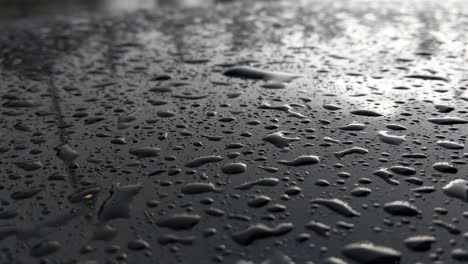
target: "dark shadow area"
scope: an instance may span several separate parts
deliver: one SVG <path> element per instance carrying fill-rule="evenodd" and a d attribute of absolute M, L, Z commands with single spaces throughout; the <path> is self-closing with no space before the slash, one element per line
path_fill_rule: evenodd
<path fill-rule="evenodd" d="M 153 9 L 163 7 L 171 7 L 182 8 L 204 6 L 211 5 L 220 2 L 230 2 L 233 0 L 0 0 L 0 19 L 6 19 L 27 18 L 41 16 L 72 15 L 81 14 L 108 13 L 112 14 L 132 11 L 144 9 Z"/>

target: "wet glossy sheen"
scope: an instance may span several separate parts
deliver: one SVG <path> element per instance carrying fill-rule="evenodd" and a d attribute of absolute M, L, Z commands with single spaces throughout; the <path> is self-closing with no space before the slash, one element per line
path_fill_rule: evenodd
<path fill-rule="evenodd" d="M 388 263 L 461 263 L 468 260 L 468 200 L 466 139 L 468 134 L 468 76 L 467 68 L 468 4 L 461 0 L 436 1 L 304 0 L 297 1 L 199 0 L 146 1 L 95 1 L 83 7 L 46 4 L 56 16 L 45 16 L 37 4 L 23 5 L 22 9 L 1 8 L 0 13 L 28 16 L 22 19 L 0 19 L 0 264 L 39 263 L 141 263 L 225 263 L 232 264 L 271 263 L 379 264 Z M 88 12 L 105 9 L 109 12 Z"/>

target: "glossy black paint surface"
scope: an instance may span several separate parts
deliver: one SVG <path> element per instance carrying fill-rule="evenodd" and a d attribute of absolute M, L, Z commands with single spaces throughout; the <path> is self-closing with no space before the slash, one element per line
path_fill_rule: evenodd
<path fill-rule="evenodd" d="M 108 13 L 110 7 L 78 7 L 70 12 L 70 5 L 50 7 L 46 13 L 32 11 L 22 16 L 10 11 L 0 22 L 0 263 L 341 263 L 338 258 L 349 263 L 454 263 L 468 259 L 466 218 L 467 184 L 465 144 L 468 131 L 467 110 L 468 15 L 465 1 L 226 1 L 137 4 Z"/>

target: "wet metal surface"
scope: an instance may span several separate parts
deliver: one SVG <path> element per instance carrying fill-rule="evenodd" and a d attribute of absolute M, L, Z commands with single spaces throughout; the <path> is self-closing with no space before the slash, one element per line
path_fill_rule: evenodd
<path fill-rule="evenodd" d="M 468 200 L 466 138 L 468 131 L 468 76 L 466 66 L 468 62 L 468 5 L 462 1 L 214 1 L 208 4 L 161 5 L 103 13 L 92 7 L 92 11 L 46 15 L 6 16 L 0 23 L 0 263 L 332 263 L 456 263 L 468 260 L 467 235 Z"/>

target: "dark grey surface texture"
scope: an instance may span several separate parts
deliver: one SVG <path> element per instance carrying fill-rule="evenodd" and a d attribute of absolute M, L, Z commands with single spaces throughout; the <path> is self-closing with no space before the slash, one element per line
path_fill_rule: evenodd
<path fill-rule="evenodd" d="M 466 139 L 468 131 L 468 73 L 468 6 L 466 1 L 312 1 L 185 1 L 138 4 L 112 9 L 109 3 L 102 8 L 53 4 L 43 12 L 11 4 L 0 21 L 0 263 L 76 263 L 83 264 L 120 263 L 299 263 L 370 263 L 456 263 L 468 260 L 467 236 L 468 198 Z"/>

